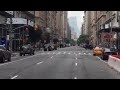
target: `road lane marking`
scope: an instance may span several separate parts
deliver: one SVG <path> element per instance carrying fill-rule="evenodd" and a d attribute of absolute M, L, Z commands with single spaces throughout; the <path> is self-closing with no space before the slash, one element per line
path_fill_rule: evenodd
<path fill-rule="evenodd" d="M 44 62 L 40 62 L 38 63 L 36 64 L 38 65 L 42 63 Z"/>
<path fill-rule="evenodd" d="M 57 56 L 59 53 L 56 53 Z"/>
<path fill-rule="evenodd" d="M 70 52 L 67 54 L 72 54 Z"/>
<path fill-rule="evenodd" d="M 77 77 L 74 77 L 74 79 L 77 79 Z"/>
<path fill-rule="evenodd" d="M 88 54 L 91 55 L 91 53 Z"/>
<path fill-rule="evenodd" d="M 15 76 L 10 79 L 14 79 L 18 77 L 18 75 Z"/>
<path fill-rule="evenodd" d="M 65 51 L 64 54 L 66 53 Z"/>
<path fill-rule="evenodd" d="M 76 59 L 77 61 L 77 56 Z"/>
<path fill-rule="evenodd" d="M 100 57 L 96 56 L 99 60 L 107 64 L 107 62 L 102 60 Z"/>
<path fill-rule="evenodd" d="M 84 54 L 86 54 L 85 52 Z"/>
<path fill-rule="evenodd" d="M 55 54 L 55 52 L 52 53 Z"/>
<path fill-rule="evenodd" d="M 59 52 L 55 55 L 61 54 L 61 52 Z"/>
<path fill-rule="evenodd" d="M 41 53 L 42 55 L 46 53 Z"/>
<path fill-rule="evenodd" d="M 53 57 L 52 55 L 51 60 Z"/>
<path fill-rule="evenodd" d="M 46 53 L 49 54 L 51 53 Z"/>
<path fill-rule="evenodd" d="M 74 64 L 77 66 L 77 63 Z"/>
<path fill-rule="evenodd" d="M 81 54 L 80 52 L 79 55 Z"/>

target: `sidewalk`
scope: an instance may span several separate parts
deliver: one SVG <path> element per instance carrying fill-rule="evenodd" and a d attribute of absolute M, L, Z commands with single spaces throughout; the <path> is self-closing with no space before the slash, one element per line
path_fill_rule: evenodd
<path fill-rule="evenodd" d="M 18 55 L 20 53 L 16 52 L 13 52 L 15 53 L 12 53 L 11 57 L 14 57 Z"/>
<path fill-rule="evenodd" d="M 11 56 L 12 57 L 18 56 L 19 54 L 19 52 L 13 52 Z M 36 47 L 35 52 L 42 51 L 43 51 L 43 48 L 40 49 L 40 51 L 38 47 L 37 49 Z"/>

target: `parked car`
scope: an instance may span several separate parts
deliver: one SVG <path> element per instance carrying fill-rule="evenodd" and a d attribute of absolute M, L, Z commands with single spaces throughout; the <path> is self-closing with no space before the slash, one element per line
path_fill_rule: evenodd
<path fill-rule="evenodd" d="M 46 44 L 43 46 L 45 52 L 46 51 L 50 51 L 54 50 L 54 48 L 53 44 Z"/>
<path fill-rule="evenodd" d="M 0 60 L 3 64 L 5 61 L 6 60 L 11 61 L 11 52 L 7 50 L 6 49 L 4 46 L 0 45 Z"/>
<path fill-rule="evenodd" d="M 100 55 L 103 53 L 103 49 L 97 46 L 98 47 L 93 48 L 93 56 Z"/>
<path fill-rule="evenodd" d="M 64 44 L 62 42 L 60 45 L 60 48 L 64 48 Z"/>
<path fill-rule="evenodd" d="M 25 45 L 20 48 L 20 56 L 24 55 L 25 56 L 27 54 L 32 55 L 33 54 L 34 56 L 35 52 L 35 49 L 29 44 L 27 45 Z"/>
<path fill-rule="evenodd" d="M 117 55 L 117 53 L 116 49 L 112 48 L 104 48 L 103 52 L 101 56 L 101 59 L 106 60 L 108 60 L 110 54 L 111 55 Z"/>
<path fill-rule="evenodd" d="M 57 44 L 54 44 L 54 50 L 57 50 Z"/>
<path fill-rule="evenodd" d="M 93 45 L 89 45 L 88 49 L 92 50 L 93 49 Z"/>
<path fill-rule="evenodd" d="M 70 47 L 70 44 L 66 44 L 66 47 Z"/>
<path fill-rule="evenodd" d="M 89 45 L 86 44 L 84 47 L 85 49 L 89 49 Z"/>
<path fill-rule="evenodd" d="M 53 51 L 54 49 L 54 45 L 52 44 L 48 44 L 48 51 Z"/>
<path fill-rule="evenodd" d="M 44 44 L 43 47 L 44 51 L 47 51 L 48 49 L 48 44 Z"/>

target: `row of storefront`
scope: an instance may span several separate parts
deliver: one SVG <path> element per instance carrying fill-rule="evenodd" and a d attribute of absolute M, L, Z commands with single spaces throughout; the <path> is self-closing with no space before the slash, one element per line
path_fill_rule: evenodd
<path fill-rule="evenodd" d="M 30 14 L 32 13 L 25 11 L 10 11 L 6 12 L 0 11 L 0 46 L 1 44 L 3 45 L 8 49 L 12 49 L 12 51 L 18 51 L 20 46 L 30 43 L 35 44 L 35 43 L 41 41 L 39 42 L 43 43 L 45 42 L 50 43 L 51 40 L 52 42 L 56 43 L 61 40 L 58 40 L 59 36 L 57 32 L 53 32 L 55 31 L 53 30 L 48 27 L 43 27 L 45 28 L 37 26 L 36 27 L 35 21 L 35 17 L 34 13 Z M 11 21 L 10 20 L 12 19 L 12 33 L 10 30 L 11 23 L 10 23 Z M 10 44 L 12 41 L 12 45 Z M 13 47 L 10 47 L 11 46 Z"/>
<path fill-rule="evenodd" d="M 115 47 L 114 46 L 117 48 L 119 48 L 120 42 L 120 31 L 119 22 L 114 20 L 111 25 L 111 21 L 110 20 L 107 24 L 105 23 L 106 24 L 102 25 L 100 29 L 97 33 L 97 39 L 98 37 L 97 41 L 98 39 L 97 43 L 98 45 L 102 45 L 104 47 L 109 47 L 107 48 L 111 47 Z"/>
<path fill-rule="evenodd" d="M 0 24 L 0 44 L 4 45 L 7 49 L 10 49 L 10 42 L 12 42 L 12 51 L 17 51 L 21 45 L 27 44 L 30 38 L 30 35 L 33 35 L 31 34 L 29 33 L 32 33 L 33 30 L 34 32 L 34 21 L 31 21 L 35 19 L 34 18 L 32 15 L 32 18 L 31 16 L 32 20 L 27 19 L 22 17 L 18 17 L 18 19 L 16 15 L 15 17 L 13 13 L 12 14 L 7 12 L 6 13 L 2 11 L 0 11 L 0 15 L 5 18 L 0 20 L 0 21 L 3 20 L 4 20 L 4 22 L 2 21 Z M 10 16 L 12 19 L 12 33 L 10 31 Z M 10 39 L 10 34 L 12 34 L 12 39 L 11 41 Z M 11 15 L 8 15 L 9 14 Z"/>

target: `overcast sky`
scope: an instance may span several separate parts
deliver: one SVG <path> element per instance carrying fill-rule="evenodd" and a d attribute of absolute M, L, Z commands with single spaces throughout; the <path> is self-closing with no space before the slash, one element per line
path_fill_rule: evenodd
<path fill-rule="evenodd" d="M 84 11 L 68 11 L 68 18 L 72 16 L 76 16 L 77 18 L 77 22 L 79 30 L 81 29 L 81 26 L 83 21 Z"/>

